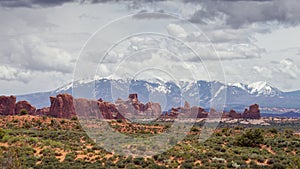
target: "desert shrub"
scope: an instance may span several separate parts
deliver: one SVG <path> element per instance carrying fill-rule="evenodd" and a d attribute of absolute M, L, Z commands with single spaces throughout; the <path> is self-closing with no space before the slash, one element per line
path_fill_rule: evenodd
<path fill-rule="evenodd" d="M 27 113 L 29 112 L 25 109 L 21 109 L 19 113 L 20 116 L 25 115 L 29 114 Z"/>
<path fill-rule="evenodd" d="M 277 134 L 278 132 L 279 131 L 275 128 L 272 128 L 267 131 L 273 134 Z"/>
<path fill-rule="evenodd" d="M 71 120 L 76 121 L 78 120 L 77 116 L 73 116 L 72 115 Z"/>
<path fill-rule="evenodd" d="M 123 161 L 121 160 L 119 160 L 116 164 L 118 168 L 125 168 L 125 165 Z"/>
<path fill-rule="evenodd" d="M 285 129 L 284 132 L 284 136 L 287 138 L 291 138 L 293 135 L 293 130 L 291 129 Z"/>
<path fill-rule="evenodd" d="M 233 130 L 229 128 L 223 128 L 221 132 L 226 136 L 230 136 L 233 132 Z"/>
<path fill-rule="evenodd" d="M 276 160 L 272 158 L 267 160 L 267 164 L 269 164 L 270 165 L 275 163 L 276 161 Z"/>
<path fill-rule="evenodd" d="M 61 120 L 60 122 L 62 125 L 66 123 L 66 121 L 65 120 Z"/>
<path fill-rule="evenodd" d="M 133 161 L 134 164 L 137 165 L 141 165 L 144 161 L 144 159 L 142 158 L 134 158 Z"/>
<path fill-rule="evenodd" d="M 21 168 L 21 163 L 17 154 L 17 152 L 16 148 L 9 148 L 8 151 L 3 154 L 3 158 L 1 159 L 0 163 L 3 169 L 4 168 L 13 168 L 11 169 L 17 168 Z"/>
<path fill-rule="evenodd" d="M 256 147 L 258 146 L 264 142 L 264 138 L 262 130 L 258 129 L 248 129 L 242 134 L 236 137 L 236 143 L 238 146 L 249 147 Z"/>
<path fill-rule="evenodd" d="M 273 164 L 271 168 L 274 169 L 284 169 L 287 167 L 280 163 L 276 163 L 274 164 Z"/>
<path fill-rule="evenodd" d="M 4 130 L 0 129 L 0 140 L 2 140 L 5 135 L 5 134 Z"/>
<path fill-rule="evenodd" d="M 198 132 L 200 130 L 196 127 L 194 125 L 191 129 L 192 132 Z"/>
<path fill-rule="evenodd" d="M 262 163 L 266 160 L 262 157 L 258 157 L 257 161 L 260 163 Z"/>
<path fill-rule="evenodd" d="M 185 162 L 184 161 L 181 165 L 181 168 L 186 169 L 192 169 L 193 167 L 193 163 Z"/>
<path fill-rule="evenodd" d="M 76 158 L 76 154 L 74 153 L 70 153 L 66 154 L 66 156 L 64 160 L 66 162 L 73 162 L 75 159 Z"/>
<path fill-rule="evenodd" d="M 32 125 L 28 122 L 27 122 L 23 125 L 23 129 L 24 128 L 28 129 L 32 127 Z"/>

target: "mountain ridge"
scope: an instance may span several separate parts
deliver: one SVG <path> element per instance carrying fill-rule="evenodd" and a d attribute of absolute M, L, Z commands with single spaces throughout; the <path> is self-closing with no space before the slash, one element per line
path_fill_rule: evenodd
<path fill-rule="evenodd" d="M 95 80 L 87 80 L 75 81 L 48 92 L 42 92 L 23 95 L 17 95 L 17 100 L 27 100 L 37 107 L 44 107 L 49 104 L 48 97 L 63 93 L 75 94 L 75 96 L 92 97 L 84 94 L 94 90 L 93 97 L 97 99 L 102 98 L 113 103 L 118 97 L 127 97 L 129 93 L 138 93 L 142 102 L 148 102 L 150 98 L 155 101 L 163 102 L 166 107 L 173 107 L 178 106 L 179 102 L 175 100 L 182 98 L 196 100 L 190 104 L 201 106 L 208 109 L 214 97 L 226 97 L 225 109 L 229 109 L 232 108 L 241 111 L 249 105 L 256 103 L 260 104 L 262 107 L 289 108 L 300 110 L 300 91 L 288 92 L 284 92 L 266 82 L 256 82 L 249 84 L 237 83 L 224 85 L 224 83 L 217 81 L 207 81 L 201 80 L 189 82 L 185 81 L 180 81 L 176 84 L 175 82 L 168 82 L 160 81 L 156 82 L 153 80 L 150 82 L 143 80 L 128 80 L 99 78 Z M 264 113 L 272 113 L 272 111 L 267 111 Z M 214 94 L 218 96 L 213 96 Z"/>

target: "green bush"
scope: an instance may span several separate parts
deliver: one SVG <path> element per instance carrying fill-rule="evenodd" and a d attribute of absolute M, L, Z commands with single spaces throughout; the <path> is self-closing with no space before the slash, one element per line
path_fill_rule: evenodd
<path fill-rule="evenodd" d="M 291 129 L 285 129 L 284 132 L 284 136 L 287 138 L 291 138 L 293 135 L 293 130 Z"/>
<path fill-rule="evenodd" d="M 26 109 L 21 109 L 19 113 L 20 116 L 25 115 L 29 114 L 28 113 Z"/>
<path fill-rule="evenodd" d="M 262 130 L 258 129 L 248 129 L 242 134 L 237 136 L 236 139 L 236 143 L 238 146 L 249 147 L 256 147 L 263 143 L 264 142 L 264 138 Z"/>
<path fill-rule="evenodd" d="M 278 132 L 279 131 L 275 128 L 272 128 L 267 131 L 273 134 L 277 134 Z"/>
<path fill-rule="evenodd" d="M 71 120 L 76 121 L 78 120 L 77 116 L 73 116 L 72 115 Z"/>
<path fill-rule="evenodd" d="M 5 135 L 5 134 L 4 130 L 0 129 L 0 140 L 2 140 L 2 139 Z"/>

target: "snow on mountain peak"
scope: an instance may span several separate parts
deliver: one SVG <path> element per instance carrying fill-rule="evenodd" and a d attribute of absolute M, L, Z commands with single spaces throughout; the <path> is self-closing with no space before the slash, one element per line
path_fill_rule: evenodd
<path fill-rule="evenodd" d="M 241 83 L 234 83 L 232 84 L 227 84 L 230 86 L 236 87 L 240 88 L 244 90 L 247 90 L 246 85 Z"/>
<path fill-rule="evenodd" d="M 277 95 L 282 92 L 281 91 L 271 86 L 268 82 L 262 81 L 257 81 L 259 82 L 255 82 L 248 85 L 249 92 L 250 94 L 265 95 Z"/>
<path fill-rule="evenodd" d="M 249 84 L 237 83 L 229 83 L 228 86 L 236 87 L 241 89 L 252 95 L 256 95 L 259 96 L 263 95 L 272 96 L 278 95 L 282 93 L 280 90 L 274 87 L 269 83 L 264 81 L 257 81 L 259 82 L 254 82 Z"/>

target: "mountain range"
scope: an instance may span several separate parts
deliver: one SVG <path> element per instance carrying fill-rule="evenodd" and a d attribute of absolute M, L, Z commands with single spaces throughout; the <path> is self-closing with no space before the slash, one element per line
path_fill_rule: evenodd
<path fill-rule="evenodd" d="M 88 80 L 79 80 L 65 85 L 52 91 L 35 93 L 17 96 L 17 101 L 22 100 L 26 100 L 38 108 L 49 106 L 49 97 L 62 93 L 66 93 L 71 94 L 75 97 L 101 99 L 111 102 L 115 102 L 118 98 L 126 99 L 129 93 L 137 93 L 140 101 L 145 103 L 149 101 L 158 102 L 162 105 L 162 109 L 166 110 L 173 107 L 181 106 L 187 100 L 190 105 L 195 105 L 200 106 L 206 109 L 210 108 L 213 101 L 219 99 L 224 102 L 224 109 L 227 111 L 231 109 L 241 112 L 249 105 L 256 103 L 260 105 L 262 111 L 261 113 L 277 114 L 291 112 L 300 113 L 300 91 L 284 92 L 266 82 L 257 82 L 249 84 L 237 83 L 226 85 L 217 81 L 206 81 L 202 80 L 191 82 L 184 81 L 174 82 L 167 82 L 156 79 L 152 80 L 119 80 L 100 78 L 102 79 Z"/>

